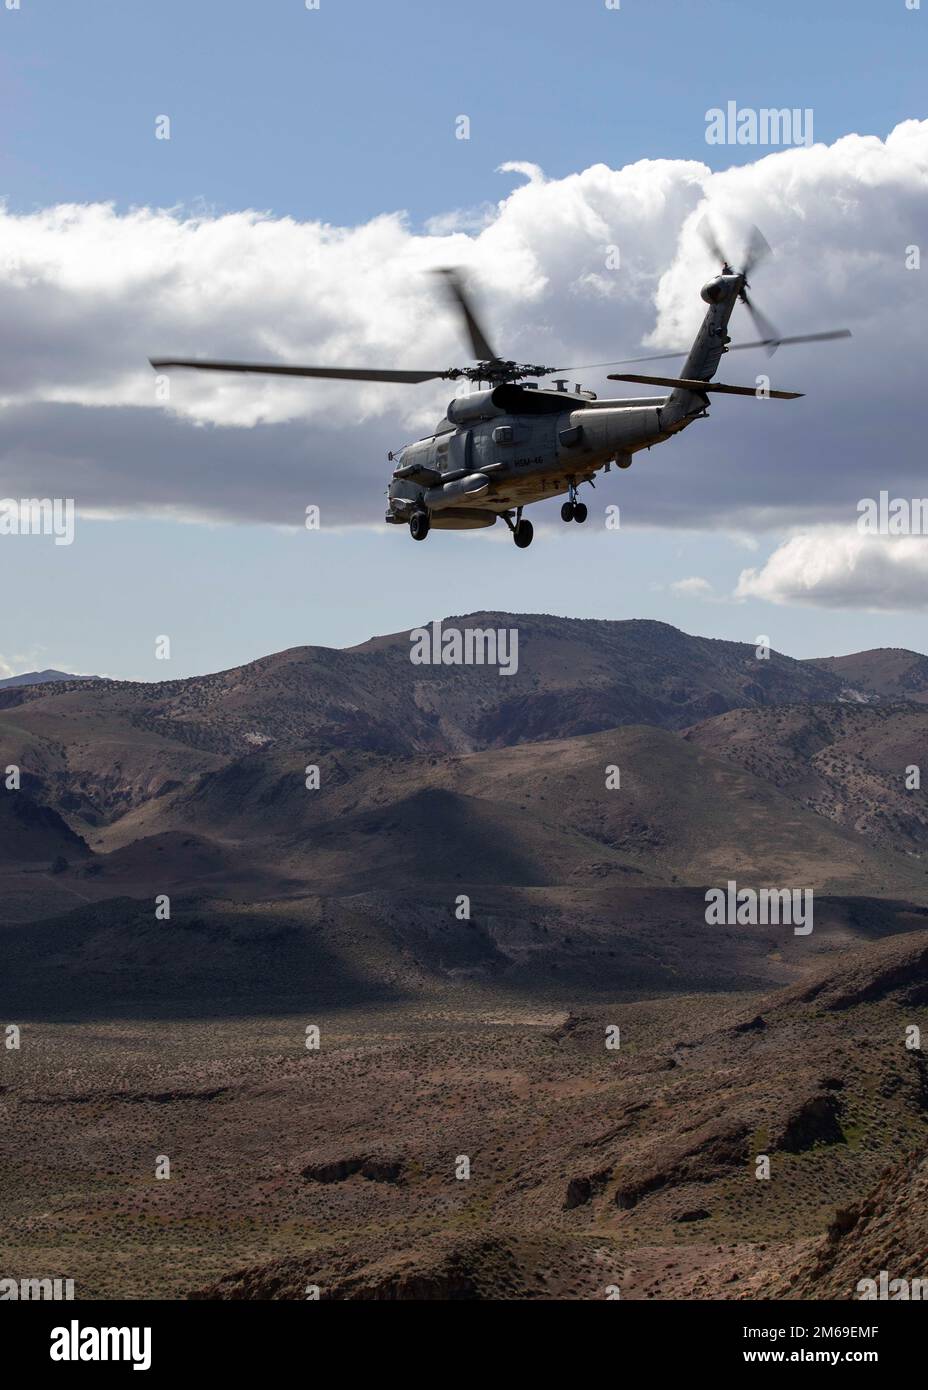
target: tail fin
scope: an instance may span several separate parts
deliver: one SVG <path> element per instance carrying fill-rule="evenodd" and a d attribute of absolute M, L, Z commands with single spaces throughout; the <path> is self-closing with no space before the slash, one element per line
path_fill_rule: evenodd
<path fill-rule="evenodd" d="M 729 341 L 727 326 L 737 298 L 741 277 L 732 276 L 732 285 L 711 302 L 679 376 L 681 380 L 709 382 L 716 373 L 723 353 Z M 702 413 L 706 404 L 705 397 L 689 388 L 680 386 L 673 390 L 662 416 L 668 425 Z"/>

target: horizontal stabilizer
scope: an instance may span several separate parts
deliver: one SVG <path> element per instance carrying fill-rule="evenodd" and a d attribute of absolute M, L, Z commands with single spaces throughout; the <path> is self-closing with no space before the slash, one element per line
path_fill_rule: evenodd
<path fill-rule="evenodd" d="M 707 382 L 696 379 L 689 379 L 633 374 L 610 374 L 607 379 L 612 380 L 678 388 L 692 391 L 696 393 L 711 392 L 780 399 L 794 399 L 802 397 L 804 393 L 775 390 L 765 390 L 761 388 L 729 385 L 716 382 Z"/>

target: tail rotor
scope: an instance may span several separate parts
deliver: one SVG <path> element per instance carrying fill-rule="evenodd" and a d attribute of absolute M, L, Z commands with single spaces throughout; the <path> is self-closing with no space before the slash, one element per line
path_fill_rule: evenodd
<path fill-rule="evenodd" d="M 758 227 L 754 224 L 750 229 L 742 268 L 740 272 L 743 283 L 738 293 L 738 297 L 748 311 L 759 335 L 759 345 L 764 347 L 768 356 L 772 356 L 782 341 L 782 336 L 774 325 L 757 307 L 748 294 L 749 277 L 757 267 L 772 254 L 769 244 Z M 734 274 L 729 259 L 724 252 L 708 218 L 703 218 L 698 227 L 699 234 L 713 258 L 722 262 L 722 274 Z"/>

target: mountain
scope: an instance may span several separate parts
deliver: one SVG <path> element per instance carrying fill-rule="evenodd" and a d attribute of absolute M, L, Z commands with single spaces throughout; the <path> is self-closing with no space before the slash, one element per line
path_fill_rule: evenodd
<path fill-rule="evenodd" d="M 53 669 L 48 669 L 41 671 L 28 672 L 16 676 L 0 679 L 0 689 L 4 689 L 65 681 L 77 681 L 95 679 L 91 677 L 78 676 Z"/>
<path fill-rule="evenodd" d="M 443 621 L 443 629 L 501 629 L 518 633 L 518 670 L 507 676 L 491 665 L 416 665 L 410 659 L 410 634 L 393 634 L 345 651 L 301 647 L 216 675 L 155 684 L 92 681 L 16 688 L 0 697 L 0 766 L 19 765 L 31 800 L 50 809 L 95 851 L 95 864 L 46 886 L 30 908 L 31 883 L 7 883 L 12 920 L 33 920 L 90 902 L 160 891 L 225 899 L 233 890 L 249 899 L 368 892 L 450 892 L 455 885 L 543 890 L 590 885 L 668 889 L 725 883 L 792 884 L 848 898 L 924 901 L 928 877 L 919 859 L 928 831 L 919 796 L 904 789 L 903 769 L 923 756 L 923 706 L 848 701 L 845 681 L 784 656 L 759 659 L 752 647 L 691 637 L 661 623 L 588 621 L 482 613 Z M 307 790 L 307 770 L 316 768 L 320 786 Z"/>
<path fill-rule="evenodd" d="M 23 762 L 42 783 L 44 798 L 82 830 L 111 822 L 177 783 L 255 752 L 306 754 L 306 761 L 340 750 L 409 758 L 467 752 L 584 735 L 624 725 L 647 724 L 674 731 L 734 708 L 843 700 L 846 684 L 835 676 L 776 653 L 758 660 L 753 646 L 693 637 L 660 622 L 573 620 L 531 615 L 480 613 L 444 620 L 444 628 L 517 631 L 517 670 L 506 676 L 494 665 L 414 665 L 408 633 L 379 638 L 349 650 L 300 647 L 215 675 L 154 684 L 89 681 L 0 691 L 0 759 Z"/>
<path fill-rule="evenodd" d="M 871 699 L 928 703 L 928 657 L 906 649 L 886 648 L 870 650 L 841 657 L 812 659 L 808 664 L 845 682 L 851 692 L 862 694 Z"/>

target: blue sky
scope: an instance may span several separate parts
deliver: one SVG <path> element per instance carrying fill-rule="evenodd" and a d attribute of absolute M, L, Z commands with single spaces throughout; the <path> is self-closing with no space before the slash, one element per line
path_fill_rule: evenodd
<path fill-rule="evenodd" d="M 815 140 L 830 144 L 853 131 L 885 138 L 900 121 L 924 117 L 927 13 L 907 11 L 904 0 L 778 0 L 623 0 L 618 12 L 602 4 L 475 0 L 470 4 L 321 0 L 319 11 L 307 11 L 301 0 L 158 0 L 23 0 L 20 11 L 0 10 L 0 193 L 10 214 L 28 214 L 61 203 L 113 202 L 120 214 L 139 206 L 218 214 L 248 209 L 351 228 L 385 213 L 404 212 L 414 233 L 445 212 L 491 206 L 522 181 L 497 169 L 505 161 L 531 161 L 556 181 L 601 162 L 614 170 L 643 159 L 694 160 L 718 170 L 757 159 L 756 149 L 706 145 L 705 111 L 724 102 L 814 109 Z M 676 517 L 671 527 L 541 534 L 529 553 L 473 535 L 437 535 L 418 547 L 398 528 L 384 533 L 357 525 L 314 534 L 257 523 L 195 524 L 124 515 L 117 521 L 81 521 L 77 545 L 57 548 L 43 537 L 0 546 L 0 585 L 24 596 L 0 616 L 0 672 L 48 665 L 152 680 L 221 668 L 299 643 L 348 644 L 439 615 L 485 608 L 604 617 L 656 617 L 694 632 L 749 641 L 768 633 L 775 647 L 801 657 L 895 644 L 928 650 L 925 610 L 884 611 L 732 599 L 741 569 L 761 564 L 801 509 L 778 530 L 736 536 Z M 748 468 L 765 429 L 750 402 L 727 409 L 715 440 Z M 274 465 L 275 443 L 258 425 L 255 486 Z M 378 505 L 388 466 L 373 454 L 363 481 Z M 873 454 L 872 492 L 894 480 L 883 451 Z M 695 575 L 712 587 L 707 597 L 677 592 L 673 584 Z M 154 638 L 172 635 L 172 670 L 154 659 Z M 1 480 L 5 496 L 25 486 L 12 463 Z M 171 142 L 153 139 L 155 117 L 171 116 Z M 711 445 L 694 459 L 693 489 L 713 458 Z M 471 140 L 454 140 L 455 117 L 470 116 Z M 184 466 L 197 473 L 195 430 Z M 789 363 L 804 386 L 805 353 Z M 172 345 L 139 340 L 139 355 Z M 308 462 L 315 432 L 311 421 L 304 424 Z M 103 329 L 88 319 L 87 348 Z"/>
<path fill-rule="evenodd" d="M 60 201 L 114 200 L 119 204 L 205 204 L 225 211 L 254 206 L 281 214 L 350 224 L 387 210 L 406 209 L 414 220 L 502 195 L 494 169 L 506 160 L 534 160 L 555 178 L 602 161 L 615 167 L 644 157 L 694 158 L 722 167 L 752 152 L 706 147 L 704 111 L 729 98 L 756 105 L 814 107 L 817 138 L 829 141 L 853 129 L 883 133 L 924 108 L 927 15 L 909 13 L 899 0 L 624 0 L 617 12 L 594 0 L 472 0 L 465 8 L 438 0 L 320 0 L 319 11 L 307 11 L 299 0 L 86 0 L 22 0 L 21 12 L 0 12 L 3 23 L 3 192 L 19 210 Z M 154 114 L 171 113 L 175 135 L 169 149 L 149 138 Z M 464 112 L 472 117 L 471 141 L 449 141 L 454 118 Z"/>

